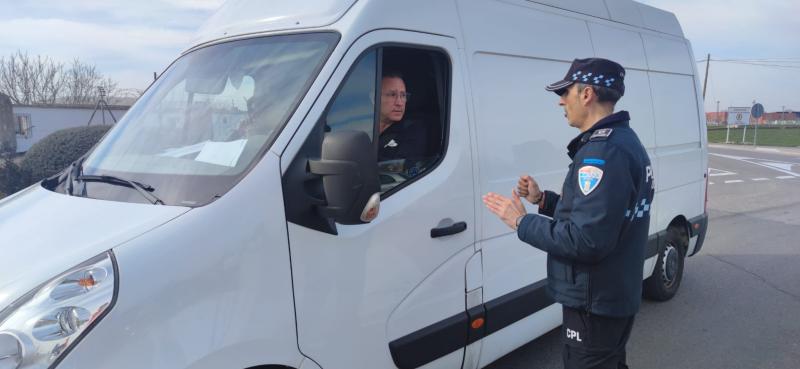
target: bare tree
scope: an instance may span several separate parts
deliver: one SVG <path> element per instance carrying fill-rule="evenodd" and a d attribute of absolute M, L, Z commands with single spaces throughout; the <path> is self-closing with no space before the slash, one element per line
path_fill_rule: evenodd
<path fill-rule="evenodd" d="M 82 63 L 79 59 L 75 59 L 70 68 L 64 73 L 65 85 L 64 102 L 75 104 L 90 104 L 96 102 L 99 97 L 98 87 L 103 87 L 108 95 L 112 95 L 117 87 L 117 83 L 109 78 L 105 78 L 97 71 L 95 66 Z"/>
<path fill-rule="evenodd" d="M 0 57 L 0 93 L 6 94 L 16 104 L 51 104 L 58 103 L 81 104 L 93 104 L 99 99 L 98 87 L 103 87 L 109 96 L 113 94 L 117 88 L 117 83 L 99 73 L 95 66 L 83 62 L 76 58 L 67 69 L 62 63 L 56 62 L 49 58 L 38 55 L 34 57 L 20 51 L 7 57 Z"/>
<path fill-rule="evenodd" d="M 32 57 L 25 53 L 19 51 L 7 57 L 0 57 L 0 92 L 6 94 L 15 104 L 26 104 L 41 103 L 50 104 L 55 103 L 57 98 L 61 94 L 63 65 L 54 61 L 47 57 L 38 56 Z"/>

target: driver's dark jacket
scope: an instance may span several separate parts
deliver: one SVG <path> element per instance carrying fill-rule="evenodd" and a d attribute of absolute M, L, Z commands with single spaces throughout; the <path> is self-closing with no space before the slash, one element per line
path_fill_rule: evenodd
<path fill-rule="evenodd" d="M 621 111 L 599 121 L 590 129 L 574 138 L 568 146 L 568 154 L 572 161 L 564 182 L 561 196 L 551 191 L 545 191 L 545 202 L 537 214 L 527 214 L 519 224 L 518 237 L 523 241 L 547 253 L 548 292 L 556 302 L 594 314 L 612 317 L 626 317 L 635 315 L 639 308 L 641 299 L 644 255 L 647 239 L 654 184 L 648 156 L 642 144 L 629 125 L 629 113 Z M 597 186 L 581 189 L 580 185 L 587 186 L 585 172 L 598 173 L 596 169 L 603 170 Z M 584 169 L 582 178 L 579 172 L 586 166 L 596 167 Z"/>

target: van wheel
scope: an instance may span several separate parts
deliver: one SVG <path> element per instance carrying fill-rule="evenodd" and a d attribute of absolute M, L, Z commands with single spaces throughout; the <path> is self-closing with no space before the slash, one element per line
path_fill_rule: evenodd
<path fill-rule="evenodd" d="M 668 238 L 665 248 L 659 254 L 653 274 L 645 280 L 643 288 L 645 297 L 658 301 L 666 301 L 674 297 L 677 292 L 681 282 L 684 268 L 685 248 L 681 247 L 676 241 L 680 239 L 674 232 L 668 232 Z"/>

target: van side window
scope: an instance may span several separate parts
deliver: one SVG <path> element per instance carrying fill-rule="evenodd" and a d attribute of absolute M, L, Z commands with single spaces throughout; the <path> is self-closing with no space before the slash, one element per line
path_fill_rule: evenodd
<path fill-rule="evenodd" d="M 351 69 L 325 114 L 322 123 L 326 132 L 333 132 L 341 130 L 356 130 L 366 132 L 376 145 L 380 181 L 382 197 L 387 197 L 404 185 L 422 176 L 433 168 L 445 154 L 450 68 L 448 58 L 440 51 L 397 46 L 376 47 L 364 53 Z"/>
<path fill-rule="evenodd" d="M 366 132 L 371 139 L 373 138 L 373 126 L 375 107 L 375 95 L 377 68 L 377 50 L 373 50 L 361 56 L 356 64 L 351 70 L 325 115 L 325 131 L 354 130 Z"/>
<path fill-rule="evenodd" d="M 381 190 L 385 197 L 427 173 L 444 157 L 446 145 L 447 107 L 449 88 L 449 62 L 442 52 L 404 47 L 384 47 L 382 51 L 381 76 L 379 90 L 378 118 L 376 123 L 379 175 Z"/>
<path fill-rule="evenodd" d="M 348 71 L 310 133 L 283 176 L 283 184 L 287 221 L 330 234 L 336 234 L 335 220 L 319 212 L 326 207 L 327 197 L 324 187 L 324 175 L 311 173 L 310 163 L 322 158 L 322 147 L 326 138 L 337 132 L 365 132 L 370 140 L 372 152 L 365 152 L 364 158 L 374 159 L 378 178 L 368 179 L 370 192 L 377 180 L 381 199 L 385 199 L 415 183 L 433 171 L 446 155 L 449 124 L 449 106 L 451 87 L 451 66 L 449 57 L 440 49 L 392 45 L 375 45 L 362 53 Z M 355 184 L 361 179 L 353 178 Z"/>

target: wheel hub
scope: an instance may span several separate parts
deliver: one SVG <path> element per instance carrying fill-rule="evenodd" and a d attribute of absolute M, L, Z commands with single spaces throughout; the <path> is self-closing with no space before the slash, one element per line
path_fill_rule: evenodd
<path fill-rule="evenodd" d="M 662 268 L 662 276 L 666 286 L 669 287 L 673 284 L 676 278 L 678 270 L 679 257 L 680 257 L 678 250 L 671 244 L 667 244 L 664 254 Z"/>

